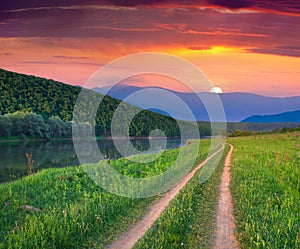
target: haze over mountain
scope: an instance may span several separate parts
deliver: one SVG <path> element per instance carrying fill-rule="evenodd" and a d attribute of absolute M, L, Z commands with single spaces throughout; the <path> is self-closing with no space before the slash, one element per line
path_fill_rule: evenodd
<path fill-rule="evenodd" d="M 238 122 L 254 115 L 271 115 L 286 112 L 299 110 L 300 106 L 300 96 L 288 97 L 278 98 L 280 97 L 268 97 L 250 93 L 236 92 L 232 93 L 225 93 L 219 94 L 220 99 L 223 104 L 224 109 L 227 121 L 230 122 Z M 205 121 L 209 121 L 208 114 L 203 104 L 195 93 L 185 93 L 168 90 L 167 91 L 174 94 L 183 100 L 191 110 L 197 120 Z M 120 84 L 113 87 L 107 94 L 117 99 L 124 100 L 127 96 L 146 88 L 128 85 Z M 216 96 L 212 93 L 202 92 L 197 94 L 199 94 L 200 98 L 211 99 Z M 184 120 L 189 120 L 189 118 L 185 112 L 180 112 L 177 117 Z M 151 96 L 152 101 L 159 101 L 163 96 L 155 94 Z M 95 91 L 102 93 L 107 93 L 107 87 L 102 88 L 94 88 Z M 165 115 L 164 110 L 156 110 L 157 112 Z M 134 104 L 129 99 L 128 103 Z M 158 87 L 153 87 L 159 89 L 166 90 Z M 144 106 L 138 106 L 142 108 Z"/>
<path fill-rule="evenodd" d="M 300 122 L 300 110 L 292 112 L 286 112 L 273 115 L 255 115 L 247 118 L 241 121 L 242 122 L 247 122 L 264 123 L 283 122 Z"/>

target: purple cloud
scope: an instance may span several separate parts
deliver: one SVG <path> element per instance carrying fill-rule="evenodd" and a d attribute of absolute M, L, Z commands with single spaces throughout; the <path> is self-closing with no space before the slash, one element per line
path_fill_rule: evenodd
<path fill-rule="evenodd" d="M 292 46 L 278 46 L 280 47 L 268 48 L 258 48 L 248 49 L 247 52 L 256 53 L 272 54 L 276 55 L 287 56 L 300 57 L 300 47 Z"/>

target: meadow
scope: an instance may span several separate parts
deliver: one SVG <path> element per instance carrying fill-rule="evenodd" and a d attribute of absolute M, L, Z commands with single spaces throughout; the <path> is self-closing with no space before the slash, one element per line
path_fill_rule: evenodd
<path fill-rule="evenodd" d="M 241 248 L 295 248 L 300 248 L 300 177 L 300 132 L 294 132 L 290 133 L 280 134 L 256 135 L 229 139 L 228 142 L 234 145 L 234 150 L 231 169 L 232 178 L 231 183 L 231 192 L 233 196 L 233 200 L 237 239 Z M 150 248 L 213 248 L 217 199 L 219 193 L 220 175 L 222 171 L 224 160 L 221 160 L 217 169 L 210 179 L 203 184 L 199 183 L 199 175 L 201 171 L 191 180 L 147 233 L 136 245 L 135 249 Z"/>
<path fill-rule="evenodd" d="M 56 169 L 45 169 L 38 173 L 13 182 L 0 185 L 0 248 L 105 248 L 142 218 L 153 204 L 160 196 L 144 198 L 131 198 L 118 196 L 105 191 L 89 178 L 83 168 L 79 166 Z M 243 137 L 229 138 L 228 142 L 234 146 L 231 169 L 232 178 L 231 183 L 237 239 L 241 248 L 299 248 L 300 215 L 300 132 L 293 132 L 284 134 L 255 135 Z M 173 200 L 161 216 L 134 247 L 135 249 L 148 248 L 212 248 L 214 241 L 216 210 L 219 193 L 220 177 L 223 169 L 224 159 L 228 151 L 228 146 L 226 146 L 221 160 L 213 159 L 194 176 Z M 179 149 L 164 151 L 158 159 L 150 163 L 142 165 L 125 158 L 110 161 L 110 165 L 124 175 L 135 177 L 151 177 L 167 170 L 178 155 Z M 202 141 L 195 166 L 206 158 L 210 143 L 208 139 Z M 218 166 L 208 181 L 201 182 L 202 173 L 213 165 Z M 142 155 L 139 157 L 147 157 L 150 155 Z M 31 209 L 24 205 L 30 205 Z"/>
<path fill-rule="evenodd" d="M 143 216 L 149 207 L 157 197 L 143 198 L 131 198 L 118 196 L 107 192 L 94 183 L 86 174 L 82 167 L 68 167 L 59 169 L 46 169 L 37 174 L 25 177 L 16 181 L 0 185 L 0 224 L 0 248 L 103 248 L 125 231 Z M 154 175 L 165 170 L 177 156 L 179 149 L 164 151 L 160 158 L 147 165 L 142 166 L 130 162 L 126 159 L 111 160 L 109 164 L 121 173 L 131 176 L 149 176 Z M 210 140 L 202 140 L 196 164 L 205 159 L 210 145 Z M 32 209 L 25 208 L 28 204 Z"/>
<path fill-rule="evenodd" d="M 265 135 L 236 138 L 232 138 L 228 141 L 234 145 L 234 151 L 231 169 L 232 175 L 231 190 L 233 197 L 234 212 L 237 228 L 237 238 L 242 248 L 300 248 L 300 184 L 300 132 L 294 132 L 292 133 Z"/>

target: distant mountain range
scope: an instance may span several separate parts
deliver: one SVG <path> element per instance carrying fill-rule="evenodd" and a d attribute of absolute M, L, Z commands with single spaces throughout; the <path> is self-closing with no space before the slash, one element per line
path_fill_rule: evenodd
<path fill-rule="evenodd" d="M 284 122 L 299 122 L 300 124 L 300 110 L 292 112 L 286 112 L 278 114 L 272 115 L 255 115 L 247 118 L 241 121 L 242 122 L 246 122 L 265 123 Z"/>
<path fill-rule="evenodd" d="M 81 87 L 76 87 L 55 81 L 28 75 L 11 72 L 0 68 L 0 111 L 0 116 L 9 113 L 13 113 L 17 111 L 29 112 L 33 112 L 42 116 L 46 121 L 53 116 L 59 117 L 64 121 L 71 121 L 73 116 L 74 106 L 78 95 L 82 89 Z M 224 104 L 226 115 L 230 117 L 230 121 L 238 120 L 239 121 L 257 113 L 256 111 L 264 108 L 257 105 L 254 98 L 272 100 L 275 107 L 272 114 L 280 113 L 278 106 L 282 103 L 282 108 L 299 110 L 299 97 L 287 98 L 282 99 L 264 97 L 251 94 L 236 93 L 234 94 L 223 94 L 219 95 Z M 178 136 L 178 126 L 175 120 L 158 114 L 170 115 L 163 109 L 162 111 L 154 106 L 147 108 L 149 111 L 142 111 L 133 118 L 130 133 L 133 136 L 145 136 L 151 131 L 155 129 L 163 129 L 167 136 Z M 97 134 L 110 134 L 110 128 L 111 120 L 120 103 L 117 99 L 106 96 L 103 100 L 97 111 L 95 129 Z M 228 133 L 235 130 L 264 131 L 270 131 L 284 127 L 294 127 L 298 125 L 297 123 L 280 122 L 274 123 L 261 123 L 243 122 L 241 123 L 227 123 Z M 207 115 L 203 105 L 195 94 L 173 92 L 191 107 L 198 120 L 204 120 Z M 177 117 L 182 117 L 182 119 L 188 117 L 186 112 L 174 104 L 173 100 L 169 100 L 168 96 L 158 96 L 148 91 L 146 97 L 140 96 L 140 103 L 154 102 L 160 102 L 166 104 L 177 111 Z M 119 99 L 123 99 L 132 93 L 143 88 L 125 86 L 119 85 L 109 93 Z M 205 136 L 210 134 L 210 122 L 198 122 L 200 133 Z M 139 109 L 128 105 L 123 105 L 125 113 L 129 116 Z M 88 103 L 92 103 L 98 99 L 100 95 L 92 91 L 87 91 L 91 94 Z M 201 93 L 200 96 L 205 97 L 212 97 L 213 95 L 209 93 Z M 272 111 L 272 104 L 268 103 L 268 108 Z M 101 92 L 105 92 L 105 89 L 97 89 Z M 252 110 L 253 106 L 257 106 L 257 110 Z M 0 130 L 2 131 L 1 121 L 0 119 Z M 249 100 L 245 97 L 251 98 L 253 103 Z M 230 99 L 237 102 L 230 103 Z M 82 115 L 86 115 L 86 112 L 81 112 Z M 248 111 L 250 107 L 252 111 Z"/>
<path fill-rule="evenodd" d="M 256 115 L 274 115 L 280 113 L 296 111 L 300 109 L 300 96 L 279 98 L 280 97 L 269 97 L 248 93 L 237 92 L 233 93 L 227 93 L 219 94 L 220 99 L 223 104 L 225 114 L 228 122 L 241 122 L 239 121 L 247 122 L 253 122 L 255 121 L 250 121 L 246 118 Z M 209 116 L 203 104 L 195 93 L 184 93 L 168 90 L 167 90 L 180 98 L 185 102 L 195 116 L 197 120 L 205 121 L 209 121 Z M 113 87 L 108 93 L 108 95 L 117 99 L 123 100 L 128 96 L 138 91 L 145 89 L 145 88 L 120 84 Z M 204 98 L 209 100 L 214 98 L 213 93 L 203 92 L 199 93 L 200 99 Z M 179 112 L 177 110 L 177 118 L 185 120 L 189 120 L 189 117 L 185 111 Z M 299 122 L 299 119 L 292 119 L 297 117 L 295 116 L 289 116 L 288 121 L 278 118 L 276 122 Z M 155 102 L 157 101 L 161 101 L 161 97 L 154 92 L 151 96 L 151 101 Z M 100 93 L 106 93 L 107 88 L 103 87 L 104 88 L 94 88 L 94 90 Z M 156 112 L 166 115 L 165 110 L 156 110 Z M 128 103 L 135 104 L 134 102 L 129 99 Z M 138 103 L 144 103 L 141 99 Z M 166 90 L 166 89 L 155 87 L 159 89 Z M 142 105 L 138 107 L 144 108 Z M 175 105 L 173 109 L 177 108 Z"/>

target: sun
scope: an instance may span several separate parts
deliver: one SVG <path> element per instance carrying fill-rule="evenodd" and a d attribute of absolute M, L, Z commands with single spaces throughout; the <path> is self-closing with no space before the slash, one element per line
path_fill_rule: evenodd
<path fill-rule="evenodd" d="M 217 93 L 218 94 L 223 93 L 223 90 L 219 87 L 213 87 L 212 89 L 211 87 L 210 93 Z"/>

